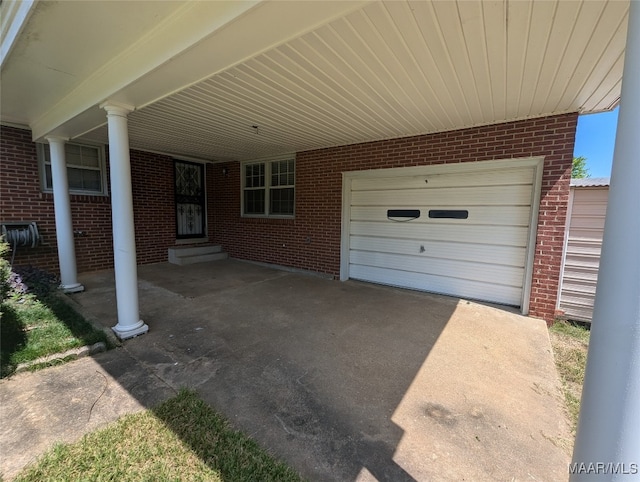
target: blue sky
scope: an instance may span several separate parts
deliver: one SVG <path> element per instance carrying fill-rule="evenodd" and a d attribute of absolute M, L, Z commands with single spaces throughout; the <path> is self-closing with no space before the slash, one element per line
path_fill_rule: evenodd
<path fill-rule="evenodd" d="M 587 168 L 589 169 L 590 177 L 610 177 L 619 107 L 612 111 L 603 113 L 584 115 L 579 116 L 574 152 L 574 157 L 582 156 L 587 158 Z"/>

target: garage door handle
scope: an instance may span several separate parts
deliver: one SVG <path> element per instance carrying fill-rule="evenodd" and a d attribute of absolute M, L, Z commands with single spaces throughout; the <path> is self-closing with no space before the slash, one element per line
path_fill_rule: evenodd
<path fill-rule="evenodd" d="M 387 216 L 389 220 L 401 222 L 411 221 L 420 217 L 420 210 L 402 209 L 398 209 L 394 210 L 392 209 L 387 211 Z M 393 219 L 398 218 L 400 219 Z"/>

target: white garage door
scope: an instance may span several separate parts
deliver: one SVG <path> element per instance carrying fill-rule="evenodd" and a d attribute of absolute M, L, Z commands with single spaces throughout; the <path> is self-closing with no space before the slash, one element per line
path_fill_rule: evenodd
<path fill-rule="evenodd" d="M 348 232 L 347 246 L 343 245 L 343 256 L 347 253 L 349 278 L 517 306 L 521 306 L 528 272 L 529 247 L 532 237 L 531 222 L 535 200 L 537 163 L 524 167 L 511 161 L 497 169 L 479 170 L 476 162 L 473 167 L 460 164 L 458 169 L 417 174 L 415 168 L 349 173 L 345 177 L 345 198 L 349 204 L 344 214 L 347 218 L 343 226 Z"/>

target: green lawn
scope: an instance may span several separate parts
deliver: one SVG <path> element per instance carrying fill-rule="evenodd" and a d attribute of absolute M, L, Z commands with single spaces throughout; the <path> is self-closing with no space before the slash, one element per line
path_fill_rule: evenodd
<path fill-rule="evenodd" d="M 227 421 L 214 411 L 193 392 L 184 390 L 175 397 L 165 402 L 154 409 L 125 417 L 103 429 L 87 435 L 80 441 L 74 444 L 59 445 L 46 454 L 32 466 L 25 469 L 15 480 L 23 482 L 50 480 L 79 480 L 131 482 L 146 481 L 210 481 L 214 482 L 275 481 L 301 481 L 300 476 L 283 463 L 276 460 L 251 439 L 230 427 Z"/>
<path fill-rule="evenodd" d="M 67 350 L 85 345 L 90 345 L 100 341 L 107 343 L 107 336 L 101 331 L 96 329 L 54 292 L 41 297 L 31 294 L 23 295 L 9 294 L 0 305 L 1 318 L 0 327 L 0 377 L 11 375 L 19 364 L 33 361 L 44 356 L 63 352 Z"/>

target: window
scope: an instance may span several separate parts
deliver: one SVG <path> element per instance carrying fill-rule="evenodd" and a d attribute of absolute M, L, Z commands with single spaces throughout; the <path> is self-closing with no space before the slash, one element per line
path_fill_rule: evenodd
<path fill-rule="evenodd" d="M 295 181 L 295 163 L 294 159 L 259 162 L 251 162 L 243 165 L 243 196 L 242 203 L 243 215 L 250 216 L 292 217 L 294 213 Z"/>
<path fill-rule="evenodd" d="M 102 195 L 106 194 L 104 152 L 103 148 L 99 146 L 71 143 L 65 143 L 65 152 L 69 191 L 76 194 L 89 194 Z M 50 150 L 48 144 L 38 144 L 43 191 L 52 192 L 53 188 L 52 179 Z"/>

